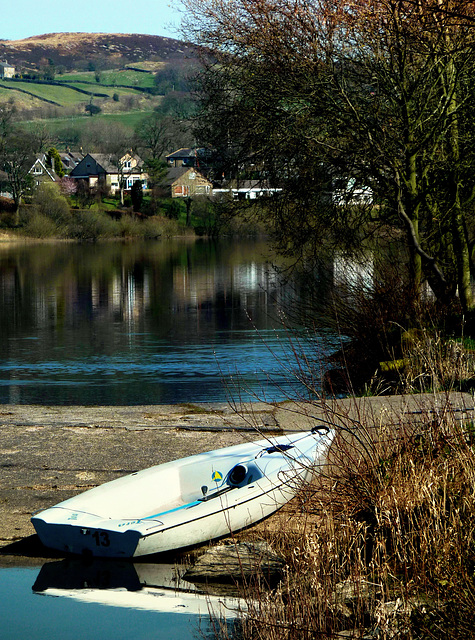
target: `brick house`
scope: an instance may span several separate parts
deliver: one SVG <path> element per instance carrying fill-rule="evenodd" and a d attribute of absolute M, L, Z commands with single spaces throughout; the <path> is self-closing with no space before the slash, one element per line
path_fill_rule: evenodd
<path fill-rule="evenodd" d="M 173 167 L 169 169 L 167 176 L 161 184 L 169 189 L 172 198 L 180 198 L 193 197 L 201 195 L 211 195 L 212 191 L 212 183 L 193 167 L 189 168 L 185 166 L 180 167 Z"/>

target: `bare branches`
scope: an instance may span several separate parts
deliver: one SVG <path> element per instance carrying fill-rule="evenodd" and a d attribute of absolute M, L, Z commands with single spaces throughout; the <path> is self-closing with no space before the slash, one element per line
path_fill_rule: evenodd
<path fill-rule="evenodd" d="M 249 156 L 267 177 L 284 188 L 281 206 L 266 212 L 287 251 L 303 255 L 333 233 L 346 238 L 342 225 L 354 233 L 356 219 L 365 231 L 383 222 L 400 227 L 413 256 L 407 270 L 413 276 L 416 293 L 425 280 L 439 282 L 436 293 L 454 291 L 466 278 L 467 262 L 456 275 L 456 252 L 474 239 L 465 237 L 464 217 L 475 188 L 474 123 L 475 95 L 471 88 L 475 64 L 475 1 L 452 0 L 186 0 L 188 37 L 209 49 L 213 64 L 207 68 L 208 86 L 218 82 L 221 95 L 206 93 L 202 118 L 209 141 L 240 150 L 233 155 L 239 168 Z M 362 188 L 371 188 L 376 206 L 356 212 L 354 205 L 336 208 L 331 196 L 333 179 L 346 179 Z M 466 311 L 473 307 L 469 297 L 461 301 Z M 442 241 L 432 232 L 435 227 L 443 233 Z M 300 225 L 304 233 L 296 233 L 295 224 Z"/>

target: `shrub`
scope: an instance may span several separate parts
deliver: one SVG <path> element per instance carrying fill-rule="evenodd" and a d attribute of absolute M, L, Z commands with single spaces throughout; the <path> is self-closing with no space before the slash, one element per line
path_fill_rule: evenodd
<path fill-rule="evenodd" d="M 85 107 L 85 111 L 91 116 L 95 115 L 101 112 L 101 108 L 97 105 L 91 104 L 87 104 Z"/>
<path fill-rule="evenodd" d="M 97 240 L 103 238 L 110 238 L 119 235 L 119 230 L 118 223 L 102 212 L 90 210 L 76 210 L 70 226 L 70 237 L 83 240 Z"/>
<path fill-rule="evenodd" d="M 153 216 L 144 220 L 143 225 L 143 231 L 144 239 L 156 239 L 160 237 L 163 233 L 163 229 L 161 221 L 158 217 Z"/>
<path fill-rule="evenodd" d="M 43 183 L 38 188 L 33 198 L 32 204 L 37 212 L 43 216 L 47 217 L 54 221 L 57 225 L 62 226 L 67 225 L 71 222 L 72 218 L 71 210 L 65 197 L 61 195 L 59 186 L 55 183 Z"/>
<path fill-rule="evenodd" d="M 448 403 L 436 414 L 422 410 L 415 423 L 405 416 L 387 426 L 367 426 L 338 415 L 335 420 L 342 426 L 333 445 L 325 472 L 280 514 L 273 530 L 263 531 L 275 550 L 285 557 L 287 569 L 285 578 L 273 593 L 251 585 L 247 592 L 248 610 L 242 617 L 241 638 L 304 640 L 343 637 L 361 638 L 442 639 L 475 638 L 475 590 L 474 577 L 475 555 L 475 458 L 470 425 L 464 426 L 458 421 Z"/>
<path fill-rule="evenodd" d="M 121 236 L 125 238 L 138 238 L 143 236 L 143 223 L 134 216 L 125 214 L 119 219 L 118 224 L 119 231 Z"/>
<path fill-rule="evenodd" d="M 130 193 L 132 205 L 135 212 L 139 212 L 141 210 L 143 199 L 143 194 L 142 181 L 138 180 L 133 183 L 131 190 L 131 195 Z"/>
<path fill-rule="evenodd" d="M 59 231 L 57 226 L 53 220 L 49 217 L 37 212 L 32 212 L 22 230 L 22 234 L 28 237 L 37 238 L 50 238 L 59 235 Z"/>
<path fill-rule="evenodd" d="M 173 199 L 168 203 L 166 203 L 164 207 L 168 217 L 173 220 L 178 220 L 183 210 L 183 204 L 177 199 Z"/>

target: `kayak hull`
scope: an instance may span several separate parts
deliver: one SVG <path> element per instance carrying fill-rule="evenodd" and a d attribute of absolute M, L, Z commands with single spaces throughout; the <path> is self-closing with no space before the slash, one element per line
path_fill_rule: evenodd
<path fill-rule="evenodd" d="M 116 558 L 130 558 L 195 546 L 231 534 L 267 517 L 284 505 L 296 494 L 303 482 L 307 482 L 324 462 L 334 433 L 304 432 L 220 449 L 156 466 L 109 482 L 64 501 L 33 516 L 32 522 L 41 541 L 45 546 L 67 553 Z"/>

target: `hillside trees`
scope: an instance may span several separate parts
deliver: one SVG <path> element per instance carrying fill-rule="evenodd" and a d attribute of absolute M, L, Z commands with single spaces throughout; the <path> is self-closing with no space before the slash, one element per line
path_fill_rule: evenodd
<path fill-rule="evenodd" d="M 65 174 L 62 163 L 60 155 L 58 151 L 55 147 L 51 147 L 47 153 L 47 160 L 48 164 L 60 178 L 63 178 Z"/>
<path fill-rule="evenodd" d="M 207 51 L 201 91 L 200 143 L 222 148 L 221 156 L 237 167 L 249 161 L 262 168 L 267 180 L 284 185 L 284 195 L 264 214 L 271 223 L 282 252 L 310 260 L 320 252 L 322 239 L 358 243 L 369 232 L 377 241 L 382 225 L 400 229 L 408 255 L 406 264 L 409 295 L 416 300 L 426 282 L 441 303 L 450 305 L 458 294 L 464 314 L 473 314 L 474 302 L 469 284 L 474 242 L 471 220 L 475 195 L 474 120 L 475 97 L 471 79 L 475 71 L 474 2 L 457 0 L 206 0 L 185 0 L 188 18 L 184 28 L 187 37 Z M 353 193 L 362 187 L 371 187 L 377 207 L 354 201 Z M 338 180 L 346 184 L 338 203 L 328 195 Z"/>
<path fill-rule="evenodd" d="M 170 151 L 173 145 L 173 141 L 176 136 L 176 127 L 172 117 L 163 116 L 155 111 L 151 114 L 144 117 L 135 129 L 135 137 L 139 146 L 145 153 L 149 157 L 153 159 L 162 159 L 166 152 Z"/>
<path fill-rule="evenodd" d="M 10 193 L 14 202 L 16 213 L 16 224 L 18 223 L 19 209 L 22 196 L 32 188 L 32 178 L 30 171 L 32 167 L 37 153 L 41 151 L 40 143 L 34 135 L 12 128 L 0 139 L 0 168 L 4 173 L 3 181 L 5 190 Z"/>

